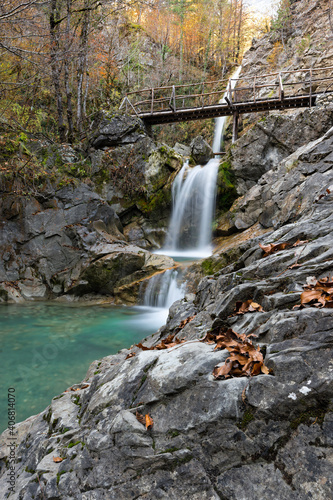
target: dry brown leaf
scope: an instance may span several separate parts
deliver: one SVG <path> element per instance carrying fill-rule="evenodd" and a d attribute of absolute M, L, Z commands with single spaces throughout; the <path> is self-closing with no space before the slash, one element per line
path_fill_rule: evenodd
<path fill-rule="evenodd" d="M 139 422 L 144 425 L 145 425 L 146 421 L 145 422 L 145 417 L 140 413 L 137 411 L 136 412 L 136 417 Z"/>
<path fill-rule="evenodd" d="M 140 343 L 134 345 L 137 347 L 143 350 L 143 351 L 155 349 L 153 347 L 149 347 L 145 346 L 140 342 Z"/>
<path fill-rule="evenodd" d="M 264 311 L 261 305 L 255 302 L 251 302 L 251 304 L 249 306 L 249 312 L 264 312 Z"/>
<path fill-rule="evenodd" d="M 237 301 L 235 305 L 235 309 L 234 313 L 230 316 L 238 315 L 242 315 L 248 312 L 264 312 L 264 311 L 261 305 L 257 303 L 252 301 L 252 299 L 246 301 L 245 302 Z"/>
<path fill-rule="evenodd" d="M 154 422 L 153 424 L 153 420 L 148 413 L 147 415 L 146 413 L 145 418 L 145 425 L 147 430 L 148 430 L 152 429 Z"/>
<path fill-rule="evenodd" d="M 216 366 L 213 371 L 213 375 L 215 379 L 225 379 L 230 377 L 249 376 L 259 375 L 260 373 L 269 374 L 269 369 L 264 364 L 263 356 L 259 347 L 255 347 L 249 337 L 244 334 L 240 334 L 230 329 L 218 328 L 208 333 L 203 341 L 207 339 L 209 344 L 212 343 L 212 338 L 215 336 L 216 348 L 224 348 L 228 350 L 230 354 L 223 366 Z"/>
<path fill-rule="evenodd" d="M 301 304 L 294 306 L 293 310 L 301 309 L 305 307 L 314 307 L 321 308 L 325 307 L 332 308 L 333 296 L 333 283 L 332 278 L 328 276 L 317 281 L 315 277 L 307 277 L 307 283 L 303 287 L 305 291 L 301 295 Z"/>
<path fill-rule="evenodd" d="M 175 334 L 179 333 L 180 329 L 181 330 L 196 317 L 196 314 L 193 314 L 195 315 L 189 317 L 184 320 L 183 319 L 175 330 Z"/>
<path fill-rule="evenodd" d="M 325 299 L 325 295 L 322 291 L 318 290 L 310 290 L 308 291 L 304 291 L 301 295 L 301 305 L 311 304 L 312 305 L 316 307 L 325 307 L 326 300 Z"/>
<path fill-rule="evenodd" d="M 62 462 L 64 459 L 60 457 L 53 457 L 53 462 L 58 463 Z"/>
<path fill-rule="evenodd" d="M 136 417 L 139 422 L 143 425 L 145 425 L 146 429 L 149 430 L 153 427 L 153 420 L 150 416 L 149 414 L 142 415 L 142 414 L 137 411 L 136 412 Z"/>
<path fill-rule="evenodd" d="M 267 375 L 268 373 L 269 375 L 270 371 L 267 367 L 268 366 L 262 365 L 261 367 L 261 371 L 262 373 Z"/>
<path fill-rule="evenodd" d="M 308 243 L 310 241 L 308 240 L 302 240 L 298 239 L 292 246 L 295 247 L 303 245 Z"/>
<path fill-rule="evenodd" d="M 129 359 L 135 356 L 135 353 L 131 352 L 133 353 L 129 353 L 126 357 L 125 360 Z"/>
<path fill-rule="evenodd" d="M 170 348 L 183 343 L 186 341 L 183 339 L 181 340 L 177 338 L 175 340 L 175 334 L 170 334 L 166 339 L 162 339 L 160 343 L 155 346 L 149 348 L 149 347 L 143 345 L 142 343 L 136 344 L 136 348 L 137 346 L 143 350 L 161 350 Z"/>
<path fill-rule="evenodd" d="M 213 374 L 214 378 L 218 379 L 221 378 L 229 378 L 230 376 L 229 374 L 232 369 L 233 365 L 231 362 L 227 362 L 226 360 L 226 362 L 223 366 L 219 367 L 218 366 L 213 369 Z"/>
<path fill-rule="evenodd" d="M 265 245 L 261 245 L 259 242 L 259 246 L 264 252 L 263 258 L 281 250 L 283 250 L 290 246 L 290 244 L 288 243 L 271 244 Z"/>

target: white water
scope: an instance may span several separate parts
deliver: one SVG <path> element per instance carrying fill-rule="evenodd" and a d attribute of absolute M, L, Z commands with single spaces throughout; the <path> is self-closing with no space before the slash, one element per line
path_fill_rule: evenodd
<path fill-rule="evenodd" d="M 220 158 L 211 159 L 204 167 L 197 165 L 191 169 L 186 161 L 173 183 L 172 190 L 172 213 L 164 248 L 155 253 L 157 253 L 174 257 L 199 258 L 204 258 L 212 255 L 212 224 L 216 201 L 217 178 Z M 167 319 L 169 307 L 176 301 L 185 296 L 186 282 L 179 286 L 180 278 L 177 270 L 168 270 L 163 273 L 157 275 L 150 279 L 143 298 L 143 305 L 151 310 L 157 323 Z M 215 122 L 214 140 L 212 148 L 214 153 L 219 153 L 223 146 L 223 136 L 227 117 L 218 117 Z M 240 66 L 231 78 L 237 79 L 241 70 Z M 230 80 L 231 90 L 236 86 L 236 80 Z M 226 95 L 219 102 L 225 102 Z M 148 321 L 152 321 L 152 315 Z"/>
<path fill-rule="evenodd" d="M 174 269 L 168 269 L 163 273 L 157 274 L 150 279 L 145 289 L 141 302 L 149 314 L 146 319 L 144 316 L 141 318 L 144 322 L 147 318 L 150 323 L 155 322 L 158 329 L 166 321 L 170 306 L 176 301 L 182 299 L 185 294 L 186 284 L 184 283 L 180 284 L 181 278 L 181 271 Z"/>
<path fill-rule="evenodd" d="M 216 196 L 216 188 L 218 169 L 220 162 L 220 158 L 213 158 L 203 167 L 199 165 L 192 168 L 186 162 L 177 176 L 172 187 L 172 198 L 173 202 L 171 218 L 164 247 L 156 253 L 178 257 L 187 257 L 204 258 L 212 255 L 212 223 L 214 215 Z M 226 117 L 218 117 L 215 122 L 214 140 L 212 148 L 214 153 L 219 153 L 222 147 L 223 137 L 226 121 Z M 241 68 L 240 66 L 232 76 L 230 81 L 231 89 L 235 87 Z M 220 102 L 225 102 L 226 93 Z"/>

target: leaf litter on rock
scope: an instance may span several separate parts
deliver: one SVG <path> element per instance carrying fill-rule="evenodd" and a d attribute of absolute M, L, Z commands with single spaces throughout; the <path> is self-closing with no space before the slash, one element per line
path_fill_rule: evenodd
<path fill-rule="evenodd" d="M 271 243 L 267 245 L 263 245 L 259 242 L 259 246 L 264 252 L 263 258 L 264 257 L 266 257 L 275 253 L 279 251 L 284 250 L 291 247 L 296 247 L 300 246 L 305 245 L 310 241 L 306 240 L 301 240 L 299 239 L 293 244 L 286 242 L 284 242 L 276 244 Z"/>
<path fill-rule="evenodd" d="M 240 334 L 232 330 L 231 328 L 227 329 L 222 327 L 207 333 L 205 338 L 202 341 L 209 344 L 216 344 L 215 350 L 220 349 L 227 349 L 231 355 L 226 359 L 224 366 L 216 366 L 213 371 L 213 376 L 217 379 L 226 379 L 232 377 L 253 376 L 261 374 L 270 374 L 269 370 L 264 364 L 264 359 L 259 347 L 255 347 L 249 337 L 254 335 L 247 336 L 244 334 Z"/>
<path fill-rule="evenodd" d="M 232 377 L 249 377 L 261 374 L 268 374 L 271 372 L 264 363 L 264 359 L 259 347 L 254 346 L 250 337 L 257 337 L 253 334 L 247 335 L 238 333 L 229 328 L 218 328 L 212 331 L 207 332 L 206 336 L 199 341 L 209 344 L 216 344 L 215 349 L 227 349 L 231 355 L 226 359 L 224 366 L 216 366 L 213 371 L 213 375 L 215 379 L 226 379 Z M 167 338 L 162 340 L 160 344 L 150 347 L 144 346 L 141 342 L 135 346 L 143 350 L 158 350 L 167 349 L 185 343 L 185 339 L 174 339 L 175 334 L 170 334 Z M 244 303 L 239 303 L 244 305 L 243 309 L 247 311 L 252 308 L 253 312 L 258 311 L 263 311 L 262 307 L 251 300 Z M 137 412 L 136 416 L 138 420 L 144 423 L 144 417 Z M 194 318 L 191 317 L 181 323 L 186 324 Z"/>
<path fill-rule="evenodd" d="M 333 281 L 330 276 L 318 280 L 314 277 L 307 277 L 307 283 L 303 285 L 304 291 L 301 295 L 301 304 L 294 306 L 293 310 L 302 309 L 308 307 L 312 307 L 321 308 L 325 307 L 329 308 L 333 308 Z"/>
<path fill-rule="evenodd" d="M 249 312 L 264 312 L 264 311 L 261 305 L 255 302 L 251 299 L 244 302 L 240 301 L 237 301 L 235 305 L 235 309 L 233 314 L 230 316 L 242 315 Z"/>
<path fill-rule="evenodd" d="M 181 340 L 177 338 L 174 339 L 175 335 L 176 334 L 170 334 L 166 339 L 162 339 L 160 343 L 155 346 L 149 347 L 145 346 L 141 343 L 135 344 L 136 346 L 144 351 L 147 350 L 161 350 L 170 348 L 183 343 L 186 341 L 183 339 Z"/>

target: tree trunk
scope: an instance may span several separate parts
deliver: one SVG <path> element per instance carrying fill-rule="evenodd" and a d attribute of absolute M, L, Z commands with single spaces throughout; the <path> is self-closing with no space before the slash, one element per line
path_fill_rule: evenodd
<path fill-rule="evenodd" d="M 69 57 L 70 57 L 72 41 L 70 39 L 70 33 L 71 11 L 71 6 L 72 0 L 67 0 L 67 11 L 66 34 L 66 49 L 64 64 L 64 74 L 65 86 L 67 105 L 67 110 L 68 132 L 68 142 L 72 143 L 74 138 L 73 116 L 72 97 L 72 92 L 69 79 Z"/>
<path fill-rule="evenodd" d="M 77 96 L 77 127 L 79 132 L 83 131 L 82 130 L 82 122 L 84 115 L 83 105 L 84 101 L 83 90 L 83 86 L 84 76 L 87 72 L 87 65 L 88 43 L 89 32 L 90 22 L 90 0 L 84 0 L 84 9 L 81 32 L 80 39 L 79 56 L 77 78 L 78 83 Z"/>
<path fill-rule="evenodd" d="M 237 43 L 236 62 L 238 63 L 240 53 L 241 43 L 241 30 L 243 18 L 243 0 L 240 0 L 240 7 L 238 24 Z"/>
<path fill-rule="evenodd" d="M 63 115 L 63 106 L 61 88 L 60 80 L 61 72 L 61 68 L 59 36 L 59 25 L 57 21 L 59 20 L 59 5 L 57 5 L 57 0 L 51 0 L 49 20 L 50 32 L 51 46 L 50 59 L 52 74 L 52 78 L 55 91 L 55 95 L 57 106 L 57 116 L 59 137 L 61 142 L 65 141 L 66 132 Z"/>

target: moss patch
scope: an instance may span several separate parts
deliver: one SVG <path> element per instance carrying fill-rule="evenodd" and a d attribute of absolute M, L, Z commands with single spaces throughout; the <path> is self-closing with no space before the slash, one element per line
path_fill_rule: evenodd
<path fill-rule="evenodd" d="M 232 170 L 232 167 L 230 157 L 220 164 L 218 172 L 217 185 L 217 211 L 222 213 L 228 210 L 231 206 L 237 197 L 237 193 L 235 185 L 235 176 Z"/>

